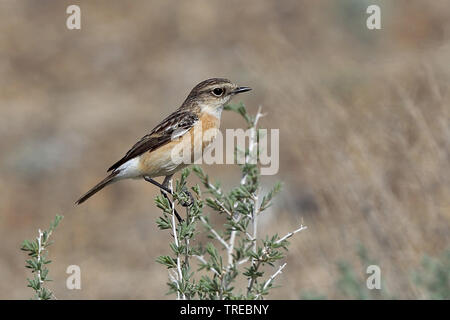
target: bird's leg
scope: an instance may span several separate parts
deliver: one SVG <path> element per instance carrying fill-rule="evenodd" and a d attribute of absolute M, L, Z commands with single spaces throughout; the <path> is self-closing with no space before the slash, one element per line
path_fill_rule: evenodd
<path fill-rule="evenodd" d="M 176 216 L 179 223 L 180 223 L 184 221 L 178 213 L 176 209 L 172 206 L 175 206 L 169 198 L 167 194 L 172 194 L 172 191 L 168 188 L 168 184 L 170 180 L 172 177 L 172 175 L 165 177 L 163 184 L 161 184 L 151 178 L 147 176 L 144 176 L 144 180 L 153 184 L 161 189 L 160 191 L 163 197 L 165 197 L 169 202 L 170 207 L 173 208 L 175 215 Z"/>
<path fill-rule="evenodd" d="M 168 187 L 168 182 L 170 179 L 166 182 L 166 178 L 164 181 L 162 185 L 153 179 L 147 176 L 144 176 L 144 180 L 153 184 L 159 188 L 170 194 L 172 193 L 171 191 Z M 164 184 L 165 182 L 166 184 L 165 186 Z"/>
<path fill-rule="evenodd" d="M 162 184 L 162 186 L 168 190 L 169 190 L 168 187 L 169 183 L 173 176 L 174 175 L 168 175 L 167 177 L 166 175 Z"/>
<path fill-rule="evenodd" d="M 190 201 L 188 202 L 186 201 L 180 204 L 184 207 L 188 207 L 192 206 L 194 202 L 194 198 L 190 191 L 185 187 L 183 189 L 183 193 L 187 194 L 189 198 Z"/>
<path fill-rule="evenodd" d="M 194 203 L 194 199 L 192 195 L 185 186 L 182 190 L 183 193 L 188 195 L 188 196 L 190 200 L 189 202 L 185 201 L 180 202 L 180 204 L 184 207 L 189 207 Z M 172 177 L 172 175 L 170 176 L 166 176 L 162 185 L 163 186 L 164 186 L 167 188 L 169 182 Z"/>
<path fill-rule="evenodd" d="M 173 175 L 169 175 L 171 176 L 166 176 L 162 184 L 159 183 L 151 178 L 147 176 L 144 176 L 144 179 L 149 182 L 153 184 L 166 192 L 171 194 L 171 193 L 168 187 L 168 184 Z M 190 207 L 194 202 L 194 198 L 192 194 L 186 189 L 188 188 L 183 188 L 183 193 L 187 194 L 190 199 L 190 202 L 184 201 L 180 204 L 184 207 Z"/>
<path fill-rule="evenodd" d="M 169 193 L 173 195 L 173 190 L 170 190 L 168 187 L 169 183 L 172 178 L 173 175 L 168 175 L 170 176 L 166 176 L 163 182 L 162 187 L 161 193 L 169 202 L 172 208 L 172 206 L 174 206 L 174 203 L 173 203 L 169 200 L 167 194 L 162 190 L 169 190 L 168 194 Z M 184 221 L 178 213 L 176 209 L 173 207 L 174 213 L 175 214 L 177 218 L 179 223 L 183 222 Z"/>

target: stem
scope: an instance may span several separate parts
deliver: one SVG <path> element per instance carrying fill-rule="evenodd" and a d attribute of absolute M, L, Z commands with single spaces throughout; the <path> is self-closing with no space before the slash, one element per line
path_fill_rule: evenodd
<path fill-rule="evenodd" d="M 228 271 L 232 267 L 234 263 L 233 254 L 235 241 L 236 233 L 238 231 L 234 230 L 231 233 L 230 237 L 229 244 L 227 251 L 228 257 Z"/>
<path fill-rule="evenodd" d="M 264 290 L 267 289 L 268 286 L 275 278 L 277 276 L 280 274 L 287 264 L 288 263 L 284 263 L 283 265 L 279 267 L 279 268 L 265 283 L 263 288 Z"/>
<path fill-rule="evenodd" d="M 282 273 L 282 271 L 285 267 L 287 264 L 288 263 L 284 263 L 283 265 L 279 267 L 277 271 L 265 282 L 263 287 L 263 291 L 267 289 L 267 288 L 270 284 L 275 278 L 277 276 Z M 255 298 L 256 299 L 258 299 L 261 295 L 262 294 L 257 294 Z"/>
<path fill-rule="evenodd" d="M 224 285 L 224 281 L 223 277 L 220 277 L 221 282 L 220 287 L 219 296 L 219 300 L 223 300 L 223 295 Z"/>
<path fill-rule="evenodd" d="M 256 149 L 256 157 L 255 154 L 255 148 L 257 145 L 257 125 L 260 118 L 264 116 L 265 115 L 261 113 L 261 106 L 259 106 L 258 109 L 257 113 L 254 120 L 252 124 L 250 137 L 249 146 L 249 151 L 245 158 L 245 164 L 247 164 L 254 160 L 256 164 L 258 159 L 257 155 L 258 153 Z M 241 184 L 243 185 L 246 183 L 247 175 L 246 173 L 241 180 Z"/>
<path fill-rule="evenodd" d="M 287 239 L 291 237 L 295 234 L 303 230 L 307 229 L 307 226 L 304 226 L 302 223 L 300 227 L 300 228 L 297 229 L 291 232 L 290 232 L 275 242 L 277 244 L 278 244 Z"/>
<path fill-rule="evenodd" d="M 245 163 L 248 164 L 253 162 L 257 163 L 258 159 L 257 154 L 257 125 L 259 120 L 263 115 L 261 112 L 261 107 L 259 107 L 251 128 L 251 132 L 249 144 L 249 150 L 248 154 L 245 158 Z M 256 193 L 252 198 L 253 204 L 253 210 L 251 214 L 251 218 L 253 230 L 253 233 L 251 237 L 253 242 L 253 252 L 256 253 L 257 249 L 257 238 L 258 220 L 258 216 L 260 208 L 258 206 L 258 199 L 259 191 L 257 188 Z M 249 295 L 252 289 L 255 280 L 254 276 L 248 280 L 247 296 Z M 251 262 L 255 269 L 256 272 L 261 263 L 253 258 L 252 257 Z M 244 175 L 241 181 L 241 184 L 244 185 L 247 179 L 247 175 Z"/>
<path fill-rule="evenodd" d="M 175 216 L 175 207 L 173 201 L 172 204 L 172 216 L 171 214 L 172 222 L 172 229 L 175 245 L 178 249 L 179 248 L 179 244 L 176 225 Z M 177 254 L 176 261 L 177 259 L 178 283 L 178 288 L 180 287 L 179 284 L 180 283 L 182 282 L 183 278 L 181 267 L 181 261 L 180 256 L 177 249 Z M 168 187 L 170 191 L 170 193 L 173 197 L 172 179 L 170 179 L 169 182 Z M 182 301 L 186 299 L 184 292 L 181 297 Z M 178 301 L 180 298 L 180 294 L 178 291 L 177 296 Z"/>
<path fill-rule="evenodd" d="M 199 260 L 199 261 L 206 265 L 207 265 L 207 261 L 205 260 L 203 256 L 195 255 L 192 256 L 196 258 Z M 221 275 L 216 270 L 212 268 L 207 268 L 218 276 L 220 277 Z"/>
<path fill-rule="evenodd" d="M 254 241 L 253 242 L 253 251 L 256 252 L 257 240 L 256 242 L 257 236 L 258 218 L 259 214 L 258 199 L 259 193 L 259 189 L 258 189 L 255 196 L 254 195 L 253 203 L 254 201 L 253 208 L 252 217 L 253 233 L 252 237 Z"/>
<path fill-rule="evenodd" d="M 256 253 L 257 249 L 257 228 L 258 216 L 259 210 L 257 202 L 258 198 L 258 191 L 254 198 L 254 203 L 252 215 L 253 235 L 252 234 L 253 242 L 253 252 Z M 255 278 L 250 278 L 249 281 L 248 286 L 247 295 L 250 293 L 255 280 Z M 259 263 L 255 265 L 255 259 L 253 258 L 251 259 L 252 265 L 256 266 L 255 267 L 255 272 L 259 267 L 260 263 L 258 262 Z"/>
<path fill-rule="evenodd" d="M 229 246 L 225 240 L 212 228 L 203 216 L 200 216 L 200 219 L 202 222 L 211 232 L 216 238 L 216 239 L 220 241 L 223 246 L 228 250 L 229 248 Z"/>
<path fill-rule="evenodd" d="M 185 253 L 185 261 L 184 261 L 186 268 L 189 268 L 189 246 L 190 242 L 188 237 L 185 237 L 185 244 L 186 248 Z M 190 222 L 190 211 L 189 207 L 186 207 L 186 220 L 188 225 L 194 221 Z"/>
<path fill-rule="evenodd" d="M 247 289 L 247 297 L 250 294 L 256 278 L 254 277 L 253 277 L 249 279 L 249 281 Z M 259 260 L 255 265 L 255 271 L 256 273 L 259 268 L 261 263 Z"/>
<path fill-rule="evenodd" d="M 42 246 L 42 238 L 43 234 L 41 230 L 39 228 L 38 230 L 39 236 L 37 237 L 38 245 L 38 253 L 37 258 L 38 264 L 41 260 Z M 37 271 L 37 276 L 39 280 L 40 285 L 38 293 L 38 298 L 40 301 L 40 295 L 42 291 L 43 287 L 43 282 L 41 276 L 41 269 L 40 267 Z"/>

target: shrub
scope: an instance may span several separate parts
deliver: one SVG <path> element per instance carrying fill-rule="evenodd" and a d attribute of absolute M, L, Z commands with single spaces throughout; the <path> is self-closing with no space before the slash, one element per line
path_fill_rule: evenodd
<path fill-rule="evenodd" d="M 163 213 L 157 221 L 158 228 L 170 231 L 174 241 L 169 244 L 171 254 L 158 257 L 157 261 L 169 269 L 169 293 L 175 293 L 178 299 L 263 299 L 274 286 L 274 279 L 285 269 L 286 263 L 279 264 L 287 252 L 288 238 L 305 229 L 303 225 L 282 237 L 277 234 L 263 237 L 258 234 L 258 218 L 272 203 L 275 196 L 281 189 L 281 183 L 276 183 L 267 194 L 261 195 L 258 149 L 258 140 L 260 133 L 258 129 L 258 121 L 262 115 L 259 110 L 255 117 L 249 115 L 242 104 L 226 106 L 226 109 L 236 112 L 242 116 L 251 131 L 249 144 L 246 150 L 237 150 L 235 155 L 239 152 L 244 152 L 245 163 L 240 166 L 242 177 L 239 184 L 227 192 L 221 188 L 220 183 L 214 181 L 197 166 L 192 167 L 201 184 L 192 186 L 189 193 L 186 186 L 191 170 L 185 168 L 172 190 L 172 201 L 169 197 L 157 196 L 156 203 Z M 226 216 L 226 223 L 222 226 L 213 226 L 206 212 L 207 208 L 215 214 L 222 214 Z M 204 226 L 211 241 L 204 246 L 198 245 L 195 237 L 199 232 L 199 224 Z M 175 205 L 185 205 L 188 203 L 185 220 L 179 223 L 175 219 Z M 267 265 L 275 268 L 270 276 L 266 276 L 263 269 Z M 195 258 L 196 266 L 192 263 Z"/>

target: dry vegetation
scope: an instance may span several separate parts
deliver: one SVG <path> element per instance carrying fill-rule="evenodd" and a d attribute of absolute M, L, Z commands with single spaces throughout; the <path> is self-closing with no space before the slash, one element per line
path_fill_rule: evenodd
<path fill-rule="evenodd" d="M 314 290 L 335 299 L 344 297 L 335 288 L 337 260 L 345 260 L 364 271 L 356 255 L 357 244 L 363 244 L 381 267 L 386 290 L 400 298 L 424 298 L 424 292 L 413 283 L 410 275 L 425 254 L 436 256 L 450 245 L 450 6 L 448 1 L 369 1 L 382 5 L 382 31 L 369 31 L 365 27 L 367 1 L 247 1 L 232 1 L 224 7 L 223 1 L 90 1 L 82 4 L 82 31 L 70 31 L 65 28 L 65 7 L 79 1 L 0 1 L 0 240 L 0 271 L 3 277 L 0 298 L 28 298 L 23 257 L 18 250 L 21 242 L 60 213 L 66 216 L 54 237 L 55 244 L 50 250 L 54 283 L 50 285 L 59 298 L 165 298 L 167 273 L 154 259 L 165 252 L 169 235 L 157 230 L 154 198 L 158 191 L 146 182 L 128 181 L 113 185 L 80 207 L 72 206 L 78 196 L 104 175 L 104 171 L 149 129 L 178 106 L 194 84 L 209 77 L 222 76 L 255 89 L 244 99 L 251 113 L 261 104 L 269 116 L 261 120 L 261 127 L 280 128 L 281 151 L 279 176 L 265 178 L 267 182 L 284 180 L 284 190 L 263 222 L 263 232 L 285 234 L 303 218 L 308 229 L 291 243 L 287 269 L 278 280 L 283 287 L 273 291 L 272 298 L 299 299 L 303 291 Z M 65 268 L 72 263 L 82 267 L 82 291 L 65 290 Z M 203 167 L 228 186 L 239 180 L 239 170 L 231 166 Z M 224 114 L 222 128 L 240 127 L 236 114 Z"/>

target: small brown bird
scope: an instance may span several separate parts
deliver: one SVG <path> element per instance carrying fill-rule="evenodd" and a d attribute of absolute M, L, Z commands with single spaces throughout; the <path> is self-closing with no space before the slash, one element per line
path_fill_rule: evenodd
<path fill-rule="evenodd" d="M 195 86 L 181 106 L 141 139 L 118 161 L 108 169 L 109 175 L 75 202 L 80 204 L 111 183 L 124 179 L 132 179 L 143 178 L 169 193 L 167 185 L 174 173 L 188 165 L 182 162 L 174 161 L 172 152 L 175 147 L 180 148 L 179 143 L 189 144 L 189 148 L 193 150 L 192 158 L 197 158 L 198 152 L 202 153 L 211 143 L 215 136 L 204 140 L 202 134 L 198 135 L 196 132 L 206 133 L 213 129 L 218 130 L 222 111 L 225 104 L 227 104 L 234 95 L 251 90 L 249 87 L 240 87 L 226 79 L 214 78 L 203 81 Z M 165 180 L 162 185 L 151 178 L 165 176 Z M 201 148 L 190 148 L 196 143 L 200 143 Z M 182 139 L 187 135 L 194 139 Z"/>

